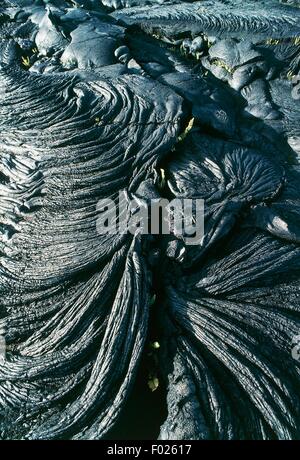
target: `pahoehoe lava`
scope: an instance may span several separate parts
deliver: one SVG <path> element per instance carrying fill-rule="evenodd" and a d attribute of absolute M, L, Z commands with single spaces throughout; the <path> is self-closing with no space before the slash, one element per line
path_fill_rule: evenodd
<path fill-rule="evenodd" d="M 0 336 L 6 340 L 6 354 L 0 361 L 0 439 L 107 439 L 120 435 L 122 423 L 131 425 L 131 437 L 145 436 L 138 427 L 144 421 L 131 419 L 129 413 L 146 418 L 152 401 L 159 406 L 150 416 L 149 435 L 163 440 L 222 439 L 300 439 L 300 346 L 295 341 L 300 335 L 300 3 L 296 0 L 189 0 L 5 0 L 0 2 Z M 205 203 L 205 234 L 199 245 L 188 245 L 183 235 L 114 234 L 97 233 L 98 200 L 115 198 L 124 190 L 121 212 L 128 213 L 132 196 L 146 203 L 152 198 L 202 199 Z M 146 381 L 151 377 L 155 382 L 152 395 Z"/>

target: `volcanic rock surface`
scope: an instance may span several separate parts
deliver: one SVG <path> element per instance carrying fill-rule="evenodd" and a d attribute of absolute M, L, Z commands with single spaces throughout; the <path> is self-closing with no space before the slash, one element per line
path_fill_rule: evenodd
<path fill-rule="evenodd" d="M 190 1 L 168 0 L 3 0 L 0 7 L 0 332 L 6 343 L 6 353 L 0 360 L 0 439 L 111 439 L 115 437 L 178 439 L 300 439 L 300 38 L 300 1 L 214 0 Z M 205 200 L 205 234 L 199 245 L 187 245 L 185 235 L 149 235 L 122 233 L 98 235 L 98 201 L 102 199 L 114 199 L 124 190 L 122 209 L 126 213 L 133 196 L 145 203 L 154 197 Z"/>

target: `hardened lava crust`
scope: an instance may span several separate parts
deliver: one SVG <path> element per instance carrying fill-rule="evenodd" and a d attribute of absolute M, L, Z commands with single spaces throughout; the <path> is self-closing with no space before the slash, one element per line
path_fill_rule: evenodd
<path fill-rule="evenodd" d="M 159 0 L 3 0 L 0 5 L 0 333 L 5 349 L 0 360 L 0 439 L 110 439 L 124 437 L 168 440 L 245 439 L 300 439 L 300 37 L 300 2 L 296 0 L 203 0 L 199 1 Z M 114 199 L 124 190 L 122 209 L 127 213 L 130 199 L 137 197 L 143 204 L 154 198 L 201 199 L 205 204 L 205 233 L 198 245 L 188 245 L 184 235 L 172 234 L 112 233 L 98 234 L 99 200 Z"/>

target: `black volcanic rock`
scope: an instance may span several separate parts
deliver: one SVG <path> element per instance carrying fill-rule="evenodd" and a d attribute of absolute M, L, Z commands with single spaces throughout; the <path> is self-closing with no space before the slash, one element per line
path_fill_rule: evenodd
<path fill-rule="evenodd" d="M 0 384 L 0 439 L 110 439 L 120 437 L 130 426 L 132 438 L 140 438 L 140 425 L 147 425 L 146 437 L 165 439 L 299 439 L 300 395 L 300 254 L 299 125 L 300 17 L 299 2 L 220 0 L 185 1 L 173 0 L 84 0 L 78 1 L 4 0 L 0 9 Z M 138 212 L 129 205 L 133 197 L 140 209 L 154 199 L 204 199 L 205 234 L 197 245 L 189 245 L 186 234 L 179 235 L 173 227 L 171 234 L 142 235 L 141 231 L 98 234 L 99 200 L 116 201 L 121 218 Z M 111 210 L 111 225 L 118 220 Z"/>

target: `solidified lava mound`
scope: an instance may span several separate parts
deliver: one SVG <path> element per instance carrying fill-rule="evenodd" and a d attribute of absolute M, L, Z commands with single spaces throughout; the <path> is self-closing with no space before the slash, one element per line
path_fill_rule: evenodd
<path fill-rule="evenodd" d="M 300 1 L 212 0 L 193 1 L 135 0 L 6 0 L 0 2 L 0 331 L 5 350 L 0 360 L 0 439 L 112 439 L 116 437 L 175 439 L 300 439 L 300 72 Z M 188 245 L 185 234 L 157 234 L 97 232 L 98 200 L 116 199 L 123 190 L 122 212 L 130 212 L 129 201 L 136 197 L 141 206 L 153 199 L 203 199 L 205 204 L 205 233 L 198 245 Z"/>

